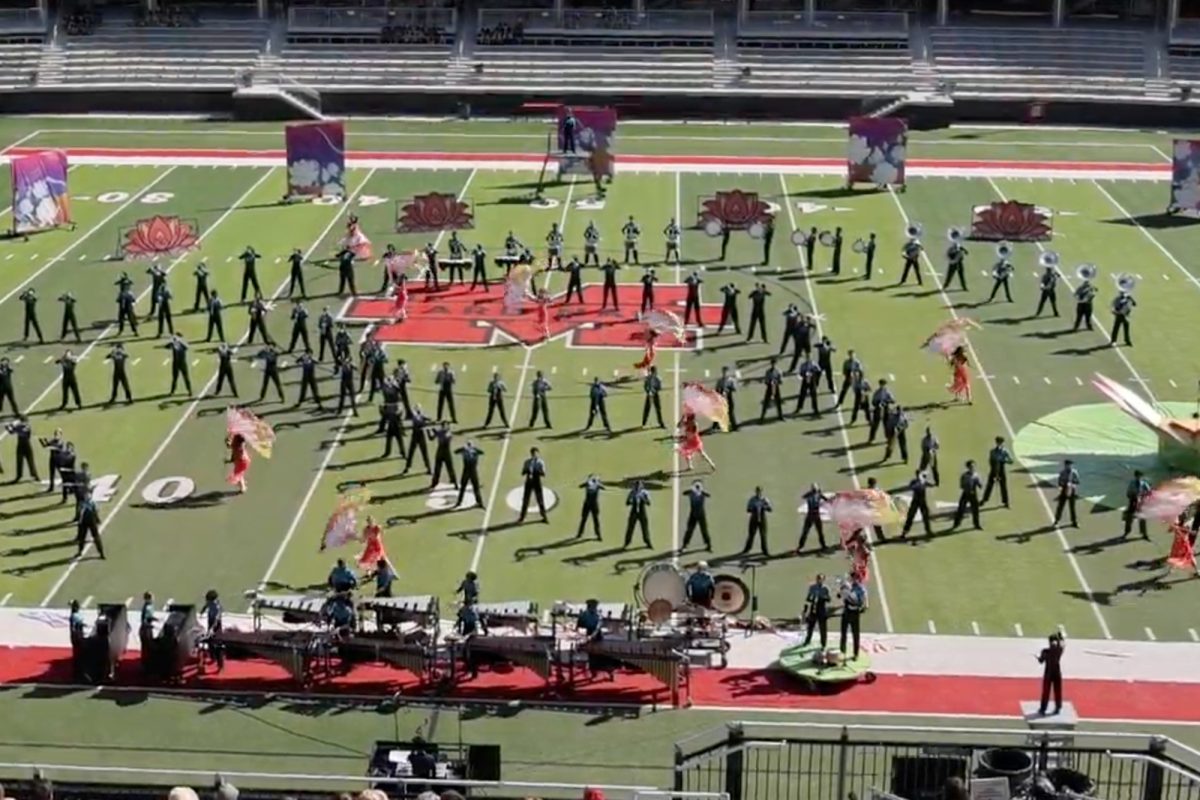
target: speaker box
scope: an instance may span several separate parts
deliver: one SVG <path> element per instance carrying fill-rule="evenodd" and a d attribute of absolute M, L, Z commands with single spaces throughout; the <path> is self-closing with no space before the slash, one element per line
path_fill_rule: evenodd
<path fill-rule="evenodd" d="M 467 776 L 468 780 L 487 781 L 501 781 L 501 749 L 499 745 L 469 745 L 467 755 Z"/>
<path fill-rule="evenodd" d="M 966 778 L 968 769 L 967 759 L 958 757 L 916 756 L 897 756 L 892 759 L 891 780 L 891 793 L 910 800 L 939 800 L 943 795 L 943 790 L 946 782 L 950 777 Z"/>

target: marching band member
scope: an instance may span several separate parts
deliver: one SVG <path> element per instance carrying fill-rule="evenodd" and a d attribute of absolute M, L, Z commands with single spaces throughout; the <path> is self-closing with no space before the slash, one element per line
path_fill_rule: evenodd
<path fill-rule="evenodd" d="M 1001 257 L 994 266 L 992 272 L 993 282 L 993 286 L 987 301 L 990 303 L 994 301 L 1000 289 L 1003 288 L 1007 302 L 1013 302 L 1011 296 L 1009 279 L 1014 272 L 1014 267 L 1007 258 Z"/>
<path fill-rule="evenodd" d="M 1110 336 L 1110 342 L 1112 346 L 1117 346 L 1117 338 L 1119 333 L 1123 335 L 1125 346 L 1132 347 L 1129 320 L 1133 309 L 1136 305 L 1136 300 L 1123 285 L 1112 304 L 1112 310 L 1114 321 Z M 1123 276 L 1122 281 L 1129 280 Z"/>
<path fill-rule="evenodd" d="M 952 529 L 956 529 L 961 525 L 966 514 L 969 509 L 975 530 L 982 530 L 980 519 L 980 508 L 979 491 L 982 486 L 982 481 L 977 473 L 974 460 L 968 460 L 965 465 L 965 470 L 960 476 L 960 495 L 953 520 Z"/>
<path fill-rule="evenodd" d="M 639 264 L 638 241 L 640 234 L 640 228 L 635 221 L 631 214 L 622 229 L 622 233 L 624 237 L 624 263 L 629 264 L 632 257 L 632 263 Z"/>
<path fill-rule="evenodd" d="M 810 530 L 815 527 L 820 544 L 820 548 L 822 552 L 828 549 L 823 532 L 823 525 L 821 517 L 821 507 L 825 502 L 825 498 L 818 484 L 814 482 L 802 497 L 806 509 L 800 538 L 795 552 L 798 555 L 802 553 Z"/>
<path fill-rule="evenodd" d="M 919 467 L 919 472 L 924 473 L 928 470 L 932 477 L 932 483 L 935 487 L 940 484 L 940 478 L 938 462 L 938 452 L 940 448 L 940 443 L 931 427 L 927 426 L 920 443 L 921 451 L 921 457 Z"/>
<path fill-rule="evenodd" d="M 852 574 L 849 582 L 842 585 L 840 595 L 842 606 L 841 632 L 839 649 L 844 655 L 846 651 L 848 633 L 852 634 L 854 647 L 852 659 L 857 659 L 860 651 L 860 617 L 867 607 L 867 591 L 856 575 Z"/>
<path fill-rule="evenodd" d="M 811 642 L 813 634 L 815 629 L 819 631 L 821 650 L 826 650 L 828 634 L 827 624 L 831 599 L 830 591 L 825 584 L 825 575 L 818 573 L 807 591 L 805 602 L 801 615 L 806 627 L 806 633 L 803 646 L 808 646 Z"/>
<path fill-rule="evenodd" d="M 550 306 L 552 301 L 545 289 L 540 289 L 536 296 L 536 321 L 539 333 L 543 342 L 549 340 L 551 334 L 550 327 Z"/>
<path fill-rule="evenodd" d="M 584 232 L 584 257 L 583 262 L 586 267 L 590 259 L 597 268 L 600 264 L 598 256 L 598 244 L 601 238 L 599 231 L 595 225 L 594 221 L 590 221 Z"/>
<path fill-rule="evenodd" d="M 681 230 L 674 217 L 672 217 L 663 232 L 665 239 L 665 254 L 663 263 L 670 263 L 674 255 L 674 263 L 680 263 L 680 258 L 679 247 L 681 236 Z"/>
<path fill-rule="evenodd" d="M 697 569 L 689 576 L 685 586 L 685 595 L 692 604 L 705 608 L 711 608 L 716 589 L 714 579 L 711 573 L 707 562 L 702 561 L 697 564 Z"/>
<path fill-rule="evenodd" d="M 438 277 L 439 261 L 438 250 L 433 242 L 429 242 L 423 250 L 427 264 L 424 275 L 424 287 L 427 292 L 431 288 L 436 291 L 440 289 L 439 276 Z"/>
<path fill-rule="evenodd" d="M 597 541 L 602 540 L 599 513 L 600 515 L 599 493 L 606 488 L 598 477 L 594 474 L 589 474 L 587 478 L 579 487 L 585 491 L 580 520 L 575 539 L 582 538 L 587 519 L 591 518 L 595 535 Z"/>
<path fill-rule="evenodd" d="M 1076 288 L 1074 294 L 1076 302 L 1076 313 L 1072 332 L 1078 331 L 1081 324 L 1086 324 L 1088 331 L 1092 330 L 1092 322 L 1093 302 L 1098 290 L 1087 278 Z"/>
<path fill-rule="evenodd" d="M 872 271 L 876 247 L 876 234 L 872 231 L 861 249 L 864 257 L 865 280 L 870 280 Z"/>
<path fill-rule="evenodd" d="M 904 263 L 901 278 L 898 285 L 904 285 L 907 281 L 910 269 L 916 279 L 917 284 L 921 286 L 923 282 L 919 265 L 920 256 L 923 249 L 918 239 L 914 238 L 910 238 L 903 247 L 902 251 L 904 259 Z"/>
<path fill-rule="evenodd" d="M 701 481 L 696 480 L 683 494 L 689 500 L 689 512 L 685 526 L 685 530 L 680 552 L 687 551 L 694 534 L 698 527 L 704 543 L 705 551 L 712 552 L 712 545 L 708 528 L 706 509 L 706 502 L 711 495 L 705 488 Z"/>
<path fill-rule="evenodd" d="M 641 277 L 642 289 L 639 313 L 644 315 L 647 310 L 652 310 L 655 306 L 654 284 L 658 281 L 654 268 L 647 268 Z"/>
<path fill-rule="evenodd" d="M 693 270 L 689 276 L 684 281 L 686 289 L 685 310 L 683 321 L 685 326 L 689 323 L 694 312 L 695 318 L 695 325 L 703 327 L 703 321 L 701 315 L 701 299 L 700 288 L 703 280 L 697 271 Z M 675 255 L 678 263 L 678 254 Z"/>
<path fill-rule="evenodd" d="M 1145 498 L 1151 494 L 1152 488 L 1141 470 L 1135 470 L 1133 479 L 1129 483 L 1126 491 L 1127 505 L 1124 512 L 1124 527 L 1123 538 L 1127 538 L 1132 531 L 1133 524 L 1136 517 L 1139 526 L 1139 530 L 1143 539 L 1149 540 L 1146 518 L 1137 517 Z"/>
<path fill-rule="evenodd" d="M 648 508 L 652 501 L 643 481 L 639 478 L 634 484 L 626 500 L 629 511 L 627 519 L 627 525 L 622 549 L 628 549 L 632 543 L 635 527 L 640 528 L 643 543 L 647 549 L 653 549 L 649 529 Z"/>
<path fill-rule="evenodd" d="M 948 386 L 949 390 L 956 400 L 965 400 L 970 405 L 973 401 L 969 370 L 969 362 L 964 348 L 961 344 L 953 352 L 947 361 L 952 369 L 952 383 Z"/>
<path fill-rule="evenodd" d="M 967 291 L 964 263 L 968 251 L 961 243 L 961 232 L 956 227 L 949 230 L 950 245 L 947 250 L 947 260 L 948 266 L 944 285 L 948 290 L 954 278 L 957 274 L 962 291 Z"/>
<path fill-rule="evenodd" d="M 547 261 L 546 265 L 547 269 L 562 268 L 562 249 L 564 238 L 557 222 L 553 222 L 546 238 L 548 250 Z"/>
<path fill-rule="evenodd" d="M 665 428 L 662 414 L 661 399 L 662 381 L 657 372 L 657 367 L 650 365 L 643 382 L 644 401 L 641 426 L 644 428 L 648 423 L 651 410 L 653 409 L 657 418 L 658 427 Z"/>
<path fill-rule="evenodd" d="M 1065 460 L 1056 480 L 1058 491 L 1054 522 L 1055 527 L 1059 525 L 1064 509 L 1069 506 L 1072 527 L 1078 528 L 1076 509 L 1076 504 L 1080 479 L 1079 472 L 1075 469 L 1073 460 Z"/>
<path fill-rule="evenodd" d="M 1055 317 L 1060 316 L 1057 307 L 1057 288 L 1058 276 L 1057 269 L 1053 266 L 1045 266 L 1044 270 L 1039 282 L 1040 290 L 1039 301 L 1034 316 L 1039 317 L 1048 302 Z"/>

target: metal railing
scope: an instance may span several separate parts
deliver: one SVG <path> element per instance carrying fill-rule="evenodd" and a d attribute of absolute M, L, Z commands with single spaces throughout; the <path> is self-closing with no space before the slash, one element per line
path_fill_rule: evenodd
<path fill-rule="evenodd" d="M 46 26 L 45 18 L 39 8 L 6 8 L 0 9 L 0 34 L 12 34 L 45 32 Z"/>
<path fill-rule="evenodd" d="M 503 25 L 510 27 L 521 26 L 526 33 L 561 30 L 561 18 L 554 8 L 481 8 L 478 12 L 478 25 L 480 30 L 496 28 Z"/>
<path fill-rule="evenodd" d="M 724 792 L 663 790 L 652 786 L 616 784 L 585 784 L 526 781 L 483 781 L 453 778 L 439 779 L 353 775 L 333 775 L 247 771 L 221 771 L 220 777 L 237 786 L 244 794 L 248 789 L 256 796 L 268 793 L 267 788 L 277 791 L 324 791 L 332 793 L 355 790 L 381 785 L 404 795 L 415 794 L 427 789 L 453 789 L 473 798 L 520 798 L 536 796 L 545 800 L 578 800 L 588 788 L 600 790 L 610 800 L 731 800 Z M 48 779 L 54 781 L 59 791 L 74 794 L 69 788 L 71 783 L 86 780 L 125 784 L 135 780 L 140 787 L 211 784 L 214 772 L 201 770 L 110 766 L 54 765 L 23 762 L 0 762 L 0 773 L 30 776 L 35 770 Z M 264 790 L 254 791 L 255 786 L 263 786 Z"/>
<path fill-rule="evenodd" d="M 675 789 L 691 791 L 725 791 L 732 800 L 774 800 L 793 797 L 817 800 L 843 800 L 851 793 L 863 798 L 884 790 L 914 800 L 926 796 L 938 796 L 947 779 L 996 776 L 991 766 L 997 750 L 1029 767 L 1024 776 L 1040 771 L 1105 800 L 1200 800 L 1200 753 L 1172 740 L 1144 735 L 1086 732 L 1035 732 L 1021 728 L 999 729 L 739 722 L 694 736 L 676 743 Z"/>
<path fill-rule="evenodd" d="M 907 36 L 908 28 L 908 15 L 900 12 L 844 12 L 816 11 L 811 21 L 803 11 L 751 11 L 744 15 L 739 24 L 739 33 L 763 36 L 794 37 L 811 37 L 850 36 L 862 38 L 897 38 Z"/>
<path fill-rule="evenodd" d="M 354 8 L 295 7 L 288 10 L 288 30 L 293 33 L 310 32 L 350 31 L 354 32 L 379 31 L 386 25 L 431 27 L 451 31 L 455 29 L 455 10 L 445 8 Z"/>
<path fill-rule="evenodd" d="M 493 29 L 501 25 L 512 27 L 520 25 L 526 34 L 551 33 L 627 32 L 636 33 L 661 32 L 675 34 L 711 35 L 713 31 L 713 12 L 706 10 L 651 10 L 640 12 L 625 10 L 594 8 L 547 9 L 535 8 L 487 8 L 479 10 L 479 29 Z"/>

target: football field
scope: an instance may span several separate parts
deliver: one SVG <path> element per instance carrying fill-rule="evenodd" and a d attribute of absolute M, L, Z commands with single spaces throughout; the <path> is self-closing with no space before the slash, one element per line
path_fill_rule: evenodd
<path fill-rule="evenodd" d="M 1154 181 L 1113 177 L 1169 164 L 1170 135 L 1103 131 L 958 129 L 910 136 L 909 159 L 946 160 L 944 174 L 910 174 L 906 192 L 844 191 L 841 177 L 786 168 L 782 159 L 844 157 L 845 133 L 835 127 L 624 125 L 618 138 L 618 173 L 601 208 L 579 207 L 593 192 L 586 182 L 550 184 L 546 209 L 529 205 L 546 128 L 534 123 L 349 122 L 350 150 L 422 155 L 421 168 L 399 162 L 350 169 L 347 203 L 281 205 L 286 169 L 218 153 L 280 149 L 279 126 L 173 121 L 36 119 L 0 121 L 0 143 L 118 156 L 74 159 L 69 181 L 75 227 L 0 242 L 0 348 L 15 366 L 15 395 L 41 437 L 61 427 L 95 477 L 108 559 L 76 559 L 70 506 L 30 480 L 0 485 L 0 601 L 9 606 L 65 606 L 68 601 L 121 602 L 150 590 L 161 600 L 197 602 L 210 587 L 233 599 L 248 590 L 318 591 L 337 556 L 353 559 L 358 550 L 318 552 L 324 525 L 341 491 L 366 486 L 403 594 L 437 594 L 447 609 L 463 572 L 479 571 L 486 600 L 630 602 L 641 569 L 675 557 L 687 511 L 681 492 L 699 478 L 709 490 L 714 552 L 678 555 L 684 567 L 701 559 L 754 585 L 764 615 L 795 618 L 813 573 L 843 574 L 849 564 L 841 552 L 795 554 L 802 493 L 812 481 L 831 493 L 875 478 L 899 492 L 912 476 L 925 425 L 940 437 L 942 485 L 931 492 L 935 537 L 876 543 L 868 627 L 881 631 L 1039 637 L 1060 625 L 1075 637 L 1194 641 L 1200 626 L 1187 612 L 1200 598 L 1200 581 L 1162 568 L 1171 535 L 1152 526 L 1149 541 L 1121 538 L 1125 483 L 1136 467 L 1161 480 L 1153 434 L 1133 427 L 1090 386 L 1095 372 L 1120 381 L 1178 417 L 1196 411 L 1198 366 L 1190 345 L 1200 293 L 1192 222 L 1164 216 L 1170 170 Z M 230 397 L 211 397 L 217 368 L 202 313 L 191 313 L 195 264 L 203 258 L 228 305 L 224 322 L 231 344 L 247 334 L 238 255 L 248 244 L 264 255 L 258 275 L 274 305 L 267 327 L 282 346 L 290 339 L 287 254 L 297 247 L 319 262 L 334 254 L 352 212 L 376 247 L 418 248 L 435 237 L 395 234 L 397 204 L 436 190 L 469 202 L 476 224 L 459 237 L 497 254 L 510 230 L 541 255 L 551 222 L 563 227 L 568 255 L 579 253 L 589 220 L 602 230 L 601 256 L 621 257 L 620 227 L 631 214 L 642 227 L 641 263 L 655 265 L 665 297 L 694 269 L 703 277 L 703 303 L 719 306 L 719 286 L 733 282 L 742 292 L 741 323 L 750 320 L 746 295 L 757 281 L 767 285 L 767 345 L 706 326 L 693 346 L 659 352 L 668 428 L 642 427 L 641 346 L 556 317 L 551 341 L 527 346 L 502 316 L 447 325 L 441 341 L 409 343 L 403 329 L 386 334 L 389 362 L 408 361 L 414 402 L 435 409 L 434 370 L 447 361 L 458 374 L 456 446 L 471 438 L 482 448 L 483 508 L 453 509 L 454 490 L 383 455 L 376 405 L 359 396 L 360 417 L 296 406 L 298 370 L 284 369 L 285 404 L 271 391 L 253 407 L 279 434 L 273 459 L 255 459 L 245 496 L 225 484 L 224 412 Z M 785 382 L 785 421 L 759 420 L 760 378 L 778 348 L 788 303 L 817 315 L 841 359 L 854 348 L 872 379 L 887 377 L 911 417 L 911 463 L 890 459 L 822 393 L 820 415 L 793 416 L 797 382 Z M 988 303 L 993 244 L 968 242 L 968 291 L 941 287 L 946 229 L 969 226 L 971 208 L 1006 198 L 1054 209 L 1052 243 L 1015 245 L 1014 303 Z M 177 216 L 200 233 L 199 248 L 166 262 L 178 331 L 189 341 L 194 397 L 171 395 L 168 355 L 149 315 L 147 262 L 113 260 L 122 232 L 155 215 Z M 718 470 L 682 470 L 671 433 L 683 382 L 714 383 L 724 365 L 739 374 L 738 431 L 704 437 Z M 984 462 L 994 436 L 1005 436 L 1015 453 L 1010 510 L 988 503 L 981 530 L 949 530 L 963 461 Z M 778 205 L 775 241 L 764 267 L 762 242 L 734 233 L 723 261 L 718 240 L 693 227 L 701 200 L 736 188 Z M 970 335 L 974 404 L 948 404 L 948 367 L 920 347 L 937 326 L 956 315 L 981 323 Z M 521 462 L 537 446 L 548 464 L 550 523 L 516 524 Z M 771 559 L 739 559 L 746 528 L 745 502 L 758 484 L 772 501 Z M 1053 526 L 1052 478 L 1063 458 L 1075 458 L 1082 477 L 1079 529 Z M 653 549 L 622 550 L 626 492 L 637 478 L 650 488 Z M 1116 274 L 1136 275 L 1133 348 L 1107 346 Z M 1096 331 L 1070 332 L 1076 264 L 1099 265 Z M 575 538 L 583 481 L 591 472 L 604 479 L 603 541 Z M 1042 249 L 1061 256 L 1060 313 L 1033 319 Z M 844 228 L 843 273 L 829 276 L 830 249 L 818 245 L 811 265 L 790 234 L 810 228 Z M 923 286 L 898 286 L 901 246 L 910 223 L 922 224 L 927 251 Z M 305 267 L 313 332 L 322 306 L 342 315 L 335 268 Z M 109 347 L 121 340 L 129 350 L 134 403 L 109 406 Z M 124 270 L 135 280 L 141 335 L 117 334 L 114 283 Z M 58 358 L 67 347 L 79 354 L 83 410 L 61 411 Z M 607 382 L 613 434 L 583 431 L 592 378 Z M 540 370 L 550 382 L 553 430 L 529 427 L 531 379 Z M 482 428 L 491 373 L 506 380 L 510 427 Z M 258 400 L 262 378 L 253 345 L 239 349 L 236 376 L 242 401 Z M 60 294 L 75 293 L 84 342 L 59 342 Z M 46 343 L 23 341 L 21 293 L 32 286 Z M 684 225 L 681 266 L 663 264 L 663 228 L 673 215 Z M 868 282 L 849 243 L 874 231 L 879 241 L 875 273 Z M 371 295 L 381 283 L 378 265 L 358 267 L 358 291 Z M 1073 162 L 1058 178 L 1022 178 L 1024 167 Z M 636 288 L 630 289 L 617 330 L 636 332 Z M 659 157 L 659 166 L 620 171 L 625 154 Z M 12 436 L 2 436 L 0 455 L 7 481 L 14 479 Z M 498 167 L 485 154 L 527 154 L 528 165 Z M 721 157 L 760 157 L 763 168 L 743 171 Z M 348 317 L 355 337 L 387 320 Z M 337 399 L 332 369 L 322 369 L 321 395 Z M 548 274 L 550 295 L 566 291 L 565 275 Z M 620 280 L 636 286 L 642 269 L 628 266 Z M 43 479 L 48 451 L 38 450 Z"/>

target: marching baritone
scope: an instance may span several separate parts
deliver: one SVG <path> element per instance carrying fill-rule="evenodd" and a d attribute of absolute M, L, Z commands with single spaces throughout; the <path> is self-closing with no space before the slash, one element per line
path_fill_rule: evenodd
<path fill-rule="evenodd" d="M 303 275 L 304 253 L 298 248 L 294 248 L 288 257 L 289 267 L 289 277 L 288 298 L 292 298 L 298 288 L 302 299 L 307 298 Z M 385 292 L 390 275 L 385 265 L 381 293 Z M 389 252 L 384 259 L 386 264 L 388 255 L 394 254 L 393 247 L 389 245 Z"/>
<path fill-rule="evenodd" d="M 193 395 L 187 359 L 188 344 L 177 334 L 172 334 L 171 339 L 162 347 L 171 351 L 171 396 L 175 393 L 179 379 L 182 378 L 189 397 Z"/>
<path fill-rule="evenodd" d="M 215 330 L 219 339 L 223 344 L 226 341 L 224 332 L 222 315 L 223 303 L 216 289 L 213 289 L 207 303 L 207 332 L 205 342 L 211 342 Z"/>
<path fill-rule="evenodd" d="M 438 422 L 442 421 L 444 409 L 449 411 L 450 421 L 458 425 L 454 399 L 453 388 L 456 383 L 456 376 L 449 363 L 444 361 L 435 376 L 435 384 L 438 388 L 437 409 L 436 414 Z"/>
<path fill-rule="evenodd" d="M 608 391 L 598 376 L 594 378 L 589 390 L 589 410 L 587 423 L 583 430 L 590 430 L 598 414 L 606 431 L 611 434 L 612 432 L 607 413 L 606 402 Z"/>
<path fill-rule="evenodd" d="M 232 362 L 235 350 L 223 342 L 218 347 L 216 353 L 218 360 L 218 376 L 214 396 L 219 395 L 227 379 L 233 397 L 238 397 Z"/>
<path fill-rule="evenodd" d="M 195 285 L 194 302 L 192 312 L 197 313 L 203 308 L 207 308 L 210 295 L 208 284 L 209 273 L 206 263 L 202 260 L 197 265 L 193 273 L 195 280 Z"/>
<path fill-rule="evenodd" d="M 253 286 L 255 297 L 260 299 L 263 295 L 259 283 L 256 270 L 257 260 L 262 257 L 255 251 L 253 247 L 248 245 L 238 257 L 243 263 L 243 272 L 240 302 L 245 303 L 249 288 Z"/>
<path fill-rule="evenodd" d="M 861 374 L 864 368 L 854 349 L 847 350 L 847 355 L 842 364 L 842 382 L 837 399 L 836 406 L 840 406 L 844 401 L 847 394 L 854 386 L 856 373 Z"/>
<path fill-rule="evenodd" d="M 413 408 L 409 418 L 410 424 L 410 437 L 404 470 L 401 474 L 407 474 L 410 470 L 417 453 L 420 453 L 426 473 L 432 473 L 428 450 L 427 441 L 429 437 L 428 427 L 430 423 L 429 418 L 425 416 L 420 406 L 418 405 Z"/>
<path fill-rule="evenodd" d="M 812 483 L 809 490 L 803 495 L 805 514 L 800 538 L 796 551 L 797 556 L 802 553 L 810 530 L 815 527 L 820 544 L 820 549 L 823 553 L 828 549 L 823 532 L 823 524 L 821 518 L 821 509 L 825 502 L 825 498 L 818 484 Z"/>
<path fill-rule="evenodd" d="M 1110 342 L 1112 346 L 1117 346 L 1118 335 L 1123 334 L 1124 344 L 1128 347 L 1132 347 L 1130 335 L 1130 325 L 1129 320 L 1133 309 L 1136 305 L 1136 301 L 1126 288 L 1130 284 L 1126 283 L 1120 288 L 1119 293 L 1112 303 L 1112 310 L 1114 321 L 1110 336 Z M 1122 276 L 1121 281 L 1127 281 L 1131 283 L 1132 279 Z"/>
<path fill-rule="evenodd" d="M 701 287 L 703 280 L 697 271 L 693 270 L 684 282 L 686 287 L 685 310 L 683 321 L 685 326 L 689 324 L 694 313 L 695 319 L 695 324 L 699 326 L 703 324 L 701 316 Z"/>
<path fill-rule="evenodd" d="M 494 414 L 498 413 L 501 422 L 505 428 L 510 427 L 505 408 L 504 398 L 507 391 L 507 387 L 498 372 L 494 372 L 486 388 L 488 400 L 488 406 L 483 427 L 487 429 L 491 425 Z"/>
<path fill-rule="evenodd" d="M 1074 293 L 1076 305 L 1076 312 L 1072 332 L 1079 331 L 1081 324 L 1086 324 L 1087 330 L 1092 330 L 1092 316 L 1094 299 L 1098 291 L 1089 279 L 1085 279 L 1075 290 Z"/>
<path fill-rule="evenodd" d="M 611 297 L 614 312 L 619 311 L 619 305 L 617 288 L 616 273 L 621 267 L 615 260 L 608 258 L 601 269 L 603 274 L 602 293 L 602 311 L 606 310 Z M 585 255 L 584 266 L 588 261 Z"/>
<path fill-rule="evenodd" d="M 146 270 L 146 274 L 150 276 L 152 281 L 150 290 L 151 306 L 147 317 L 147 321 L 155 317 L 159 306 L 159 301 L 161 292 L 166 285 L 167 273 L 159 264 L 155 263 Z"/>
<path fill-rule="evenodd" d="M 24 467 L 28 466 L 30 475 L 35 482 L 41 482 L 35 466 L 32 444 L 32 428 L 25 414 L 18 414 L 15 420 L 5 426 L 7 433 L 16 437 L 16 454 L 15 458 L 17 473 L 15 481 L 19 482 L 23 478 Z"/>
<path fill-rule="evenodd" d="M 1014 272 L 1014 268 L 1010 261 L 1006 258 L 1001 257 L 994 266 L 992 271 L 993 285 L 990 293 L 987 302 L 993 302 L 1001 288 L 1003 288 L 1005 296 L 1007 302 L 1013 302 L 1010 289 L 1010 278 Z"/>
<path fill-rule="evenodd" d="M 66 409 L 69 399 L 73 399 L 78 410 L 83 408 L 76 372 L 78 358 L 68 349 L 56 362 L 61 372 L 62 392 L 61 403 L 59 409 Z"/>

